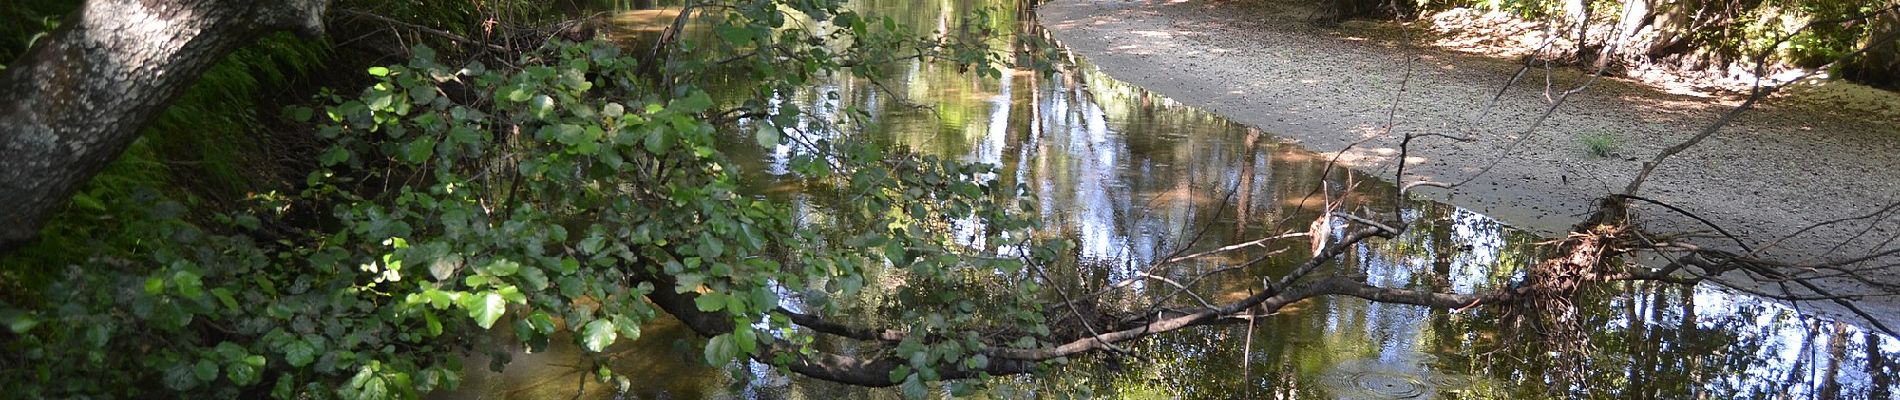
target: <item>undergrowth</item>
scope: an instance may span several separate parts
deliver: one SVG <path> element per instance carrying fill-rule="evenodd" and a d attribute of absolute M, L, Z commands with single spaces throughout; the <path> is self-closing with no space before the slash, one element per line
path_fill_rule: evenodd
<path fill-rule="evenodd" d="M 194 210 L 208 203 L 228 203 L 255 189 L 253 176 L 267 160 L 256 159 L 269 132 L 259 132 L 260 99 L 320 66 L 328 55 L 327 44 L 278 33 L 225 57 L 143 130 L 141 137 L 74 195 L 71 203 L 50 221 L 35 244 L 0 258 L 0 301 L 18 305 L 35 302 L 37 292 L 65 266 L 82 262 L 88 258 L 128 256 L 149 245 L 150 236 L 123 229 L 123 221 L 143 218 L 154 198 L 178 199 Z M 0 50 L 0 62 L 9 62 L 24 52 L 26 39 L 39 37 L 57 25 L 12 24 L 9 20 L 0 31 L 8 45 Z M 77 2 L 51 1 L 0 5 L 0 17 L 38 21 L 72 8 Z"/>
<path fill-rule="evenodd" d="M 1582 135 L 1579 139 L 1584 146 L 1585 151 L 1589 154 L 1596 157 L 1609 157 L 1616 153 L 1620 147 L 1615 137 L 1607 133 L 1599 132 L 1595 132 Z"/>

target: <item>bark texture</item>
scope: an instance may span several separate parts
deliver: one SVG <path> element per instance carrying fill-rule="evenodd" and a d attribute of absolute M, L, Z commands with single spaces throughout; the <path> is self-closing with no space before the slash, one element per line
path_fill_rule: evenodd
<path fill-rule="evenodd" d="M 1870 27 L 1870 32 L 1860 45 L 1869 49 L 1863 56 L 1842 67 L 1842 77 L 1853 80 L 1877 84 L 1890 88 L 1900 89 L 1900 41 L 1890 40 L 1894 36 L 1900 33 L 1900 10 L 1890 10 L 1875 17 Z M 1878 42 L 1883 38 L 1888 38 L 1885 43 Z"/>
<path fill-rule="evenodd" d="M 219 59 L 266 33 L 288 29 L 311 37 L 322 33 L 322 16 L 330 0 L 91 0 L 67 18 L 60 29 L 12 63 L 0 81 L 0 255 L 32 241 L 49 218 L 63 207 L 75 192 L 134 141 L 141 129 Z"/>

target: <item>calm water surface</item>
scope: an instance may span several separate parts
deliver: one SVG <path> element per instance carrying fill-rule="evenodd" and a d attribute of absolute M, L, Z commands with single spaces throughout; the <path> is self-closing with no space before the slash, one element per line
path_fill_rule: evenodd
<path fill-rule="evenodd" d="M 1445 398 L 1894 398 L 1893 358 L 1900 341 L 1840 323 L 1805 318 L 1785 307 L 1717 289 L 1633 282 L 1578 300 L 1591 347 L 1584 354 L 1558 357 L 1482 309 L 1459 313 L 1331 297 L 1296 304 L 1253 323 L 1185 330 L 1132 344 L 1129 357 L 1084 357 L 1046 377 L 998 377 L 984 396 L 1006 398 L 1092 393 L 1097 397 L 1368 399 Z M 1137 272 L 1183 247 L 1198 251 L 1306 227 L 1320 216 L 1322 193 L 1375 209 L 1392 209 L 1392 185 L 1376 178 L 1324 168 L 1326 159 L 1257 131 L 1114 80 L 1053 47 L 998 41 L 1023 61 L 1043 60 L 1066 66 L 1055 74 L 1005 69 L 1002 79 L 983 79 L 948 66 L 918 62 L 892 66 L 882 88 L 865 79 L 842 78 L 785 98 L 817 113 L 850 104 L 871 110 L 869 136 L 928 153 L 1002 166 L 998 179 L 1033 187 L 1047 229 L 1076 241 L 1076 262 L 1054 272 L 1049 283 L 1084 291 L 1136 277 Z M 1444 204 L 1409 201 L 1403 209 L 1416 226 L 1399 239 L 1359 245 L 1331 273 L 1365 276 L 1369 282 L 1388 287 L 1431 288 L 1469 293 L 1508 285 L 1535 256 L 1539 239 L 1477 213 Z M 778 373 L 757 362 L 715 369 L 698 362 L 702 341 L 669 319 L 647 326 L 640 341 L 614 349 L 616 363 L 635 378 L 629 398 L 898 398 L 896 390 L 850 387 Z M 473 358 L 463 388 L 444 398 L 614 398 L 611 388 L 593 381 L 579 350 L 558 339 L 548 352 L 515 354 L 502 373 L 487 372 L 485 359 Z M 1215 302 L 1249 296 L 1247 289 L 1311 254 L 1305 238 L 1164 267 L 1153 272 L 1192 286 Z M 1026 38 L 1047 37 L 1012 4 L 973 0 L 888 0 L 854 3 L 865 14 L 891 17 L 924 31 L 953 29 L 962 14 L 993 6 L 994 28 Z M 801 205 L 800 195 L 779 185 L 791 147 L 767 151 L 735 144 L 736 154 L 756 154 L 748 168 L 763 191 Z M 616 13 L 619 35 L 649 34 L 677 12 L 642 10 Z M 1145 305 L 1174 291 L 1156 280 L 1138 280 L 1126 302 Z M 1265 256 L 1268 266 L 1197 276 Z"/>

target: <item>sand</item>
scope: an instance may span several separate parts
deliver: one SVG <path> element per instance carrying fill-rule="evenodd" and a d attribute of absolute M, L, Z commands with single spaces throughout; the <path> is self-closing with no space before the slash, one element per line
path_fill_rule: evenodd
<path fill-rule="evenodd" d="M 1318 23 L 1315 10 L 1290 0 L 1226 1 L 1180 0 L 1057 0 L 1039 7 L 1039 20 L 1061 43 L 1110 75 L 1182 102 L 1264 130 L 1315 151 L 1339 155 L 1357 169 L 1392 177 L 1400 135 L 1433 133 L 1464 137 L 1466 142 L 1431 136 L 1413 141 L 1403 181 L 1466 182 L 1452 190 L 1421 189 L 1429 196 L 1490 215 L 1510 225 L 1548 236 L 1562 233 L 1591 210 L 1593 200 L 1621 190 L 1652 155 L 1699 132 L 1740 101 L 1738 97 L 1605 77 L 1564 102 L 1536 129 L 1530 126 L 1562 92 L 1588 80 L 1579 70 L 1536 68 L 1492 102 L 1521 63 L 1457 50 L 1428 30 L 1380 22 Z M 1792 88 L 1749 111 L 1705 142 L 1668 160 L 1637 193 L 1701 215 L 1758 248 L 1775 243 L 1763 256 L 1795 263 L 1824 262 L 1900 247 L 1900 217 L 1858 220 L 1824 226 L 1784 240 L 1784 236 L 1823 221 L 1867 215 L 1900 201 L 1900 95 L 1848 84 Z M 1709 229 L 1693 220 L 1656 207 L 1644 207 L 1641 221 L 1650 232 L 1705 232 Z M 1876 295 L 1857 303 L 1900 330 L 1900 299 Z M 1900 283 L 1900 268 L 1880 268 L 1900 261 L 1892 257 L 1859 265 L 1879 283 Z M 1868 294 L 1877 290 L 1860 282 L 1834 278 L 1825 285 L 1838 294 Z M 1614 148 L 1607 157 L 1591 153 L 1584 137 L 1607 138 Z M 1822 302 L 1802 306 L 1854 321 L 1844 308 Z M 1736 249 L 1729 240 L 1696 239 L 1701 246 Z"/>

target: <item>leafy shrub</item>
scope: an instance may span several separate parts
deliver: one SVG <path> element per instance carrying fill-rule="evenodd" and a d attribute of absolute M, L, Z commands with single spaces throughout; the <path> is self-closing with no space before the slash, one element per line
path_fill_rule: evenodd
<path fill-rule="evenodd" d="M 407 64 L 370 68 L 376 82 L 357 96 L 326 93 L 327 107 L 289 112 L 316 122 L 329 145 L 300 193 L 267 192 L 247 199 L 247 206 L 198 225 L 183 217 L 189 207 L 153 191 L 136 198 L 143 213 L 122 228 L 142 243 L 135 252 L 100 244 L 82 264 L 61 268 L 39 304 L 0 305 L 0 316 L 15 336 L 0 359 L 0 384 L 26 397 L 172 397 L 405 398 L 457 385 L 465 351 L 494 351 L 497 368 L 516 345 L 542 349 L 563 332 L 596 357 L 603 382 L 627 382 L 598 355 L 616 343 L 635 340 L 658 312 L 645 296 L 656 291 L 696 294 L 696 311 L 730 318 L 735 328 L 712 336 L 703 350 L 712 365 L 746 357 L 786 363 L 811 350 L 812 338 L 775 311 L 784 292 L 800 291 L 810 312 L 833 316 L 848 306 L 841 300 L 872 292 L 899 302 L 880 310 L 909 316 L 915 335 L 894 348 L 912 362 L 891 377 L 919 394 L 938 366 L 981 365 L 980 346 L 1030 347 L 1037 342 L 987 343 L 982 331 L 1002 329 L 1045 333 L 1035 284 L 1022 285 L 1027 266 L 1054 258 L 1064 247 L 1035 240 L 1022 188 L 999 187 L 992 166 L 948 162 L 851 141 L 792 141 L 806 149 L 793 164 L 832 227 L 850 234 L 821 236 L 819 222 L 795 222 L 789 205 L 741 193 L 740 174 L 721 149 L 722 128 L 710 120 L 749 109 L 722 109 L 710 94 L 684 82 L 658 89 L 636 60 L 608 44 L 559 44 L 523 57 L 508 68 L 439 65 L 428 47 L 417 47 Z M 724 53 L 743 53 L 758 45 L 827 56 L 771 57 L 741 67 L 756 79 L 751 94 L 767 94 L 862 59 L 891 59 L 891 47 L 869 39 L 844 52 L 773 32 L 785 21 L 777 7 L 751 7 L 723 21 Z M 744 113 L 758 116 L 738 131 L 768 147 L 785 139 L 786 126 L 834 126 L 788 103 Z M 863 30 L 865 21 L 850 13 L 815 8 L 804 12 Z M 953 235 L 952 224 L 981 222 L 984 246 Z M 1012 289 L 973 297 L 942 295 L 978 284 Z M 706 65 L 683 60 L 667 74 L 685 82 Z M 488 329 L 511 329 L 513 342 L 497 344 Z M 896 286 L 876 284 L 866 276 L 898 276 Z M 957 58 L 983 62 L 980 51 L 965 51 Z M 763 107 L 767 102 L 747 99 L 742 107 Z"/>

